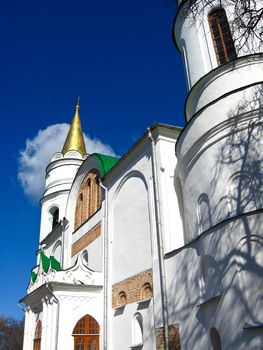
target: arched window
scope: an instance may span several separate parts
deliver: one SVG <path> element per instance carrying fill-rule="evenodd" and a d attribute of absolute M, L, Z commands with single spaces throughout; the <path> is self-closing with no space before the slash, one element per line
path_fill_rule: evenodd
<path fill-rule="evenodd" d="M 82 257 L 85 264 L 88 265 L 89 259 L 88 251 L 86 250 L 85 249 L 82 253 Z"/>
<path fill-rule="evenodd" d="M 138 348 L 139 346 L 143 345 L 143 320 L 141 314 L 138 313 L 137 315 L 136 313 L 133 319 L 132 330 L 132 346 L 134 349 L 134 347 Z"/>
<path fill-rule="evenodd" d="M 220 336 L 216 328 L 212 327 L 210 330 L 210 337 L 212 348 L 214 350 L 222 350 L 221 341 Z"/>
<path fill-rule="evenodd" d="M 53 251 L 52 249 L 52 254 L 51 254 L 60 264 L 61 260 L 61 242 L 59 239 L 54 246 Z"/>
<path fill-rule="evenodd" d="M 41 342 L 42 328 L 42 324 L 40 320 L 39 320 L 36 327 L 35 334 L 33 342 L 33 350 L 41 350 Z"/>
<path fill-rule="evenodd" d="M 151 283 L 145 283 L 142 288 L 141 295 L 142 299 L 147 299 L 151 298 L 153 294 L 151 285 L 149 284 Z"/>
<path fill-rule="evenodd" d="M 50 212 L 50 218 L 52 227 L 52 231 L 59 223 L 59 208 L 56 206 L 54 206 L 50 209 L 49 214 Z"/>
<path fill-rule="evenodd" d="M 99 325 L 95 319 L 89 315 L 86 315 L 78 321 L 74 328 L 73 332 L 74 342 L 74 350 L 99 350 L 99 337 L 100 329 Z"/>
<path fill-rule="evenodd" d="M 120 306 L 124 306 L 127 302 L 127 297 L 125 292 L 123 291 L 121 291 L 118 296 L 118 301 L 117 305 Z"/>
<path fill-rule="evenodd" d="M 236 57 L 236 52 L 229 25 L 226 14 L 224 9 L 220 8 L 213 11 L 209 14 L 208 19 L 214 46 L 218 63 L 221 64 L 234 60 Z"/>
<path fill-rule="evenodd" d="M 212 226 L 212 222 L 210 204 L 209 199 L 207 195 L 208 194 L 203 193 L 199 196 L 198 201 L 198 205 L 197 210 L 199 229 L 199 234 L 200 234 L 208 229 Z"/>
<path fill-rule="evenodd" d="M 88 218 L 91 214 L 91 205 L 92 201 L 91 199 L 92 193 L 92 189 L 91 178 L 88 178 L 86 182 L 85 193 L 86 191 L 85 196 L 84 207 L 83 218 L 87 217 Z"/>
<path fill-rule="evenodd" d="M 83 339 L 82 338 L 78 338 L 77 340 L 76 338 L 75 346 L 75 350 L 85 350 L 85 344 Z"/>
<path fill-rule="evenodd" d="M 263 237 L 261 237 L 261 232 L 260 223 L 255 223 L 252 229 L 248 228 L 245 236 L 240 241 L 237 247 L 236 257 L 238 270 L 238 275 L 240 283 L 240 287 L 245 305 L 246 305 L 246 323 L 251 324 L 262 323 L 262 299 L 263 281 L 262 277 L 263 265 Z"/>
<path fill-rule="evenodd" d="M 82 182 L 79 193 L 78 199 L 76 204 L 75 217 L 75 230 L 83 223 L 87 220 L 100 209 L 101 205 L 101 189 L 99 183 L 99 176 L 97 170 L 91 170 L 86 176 Z"/>

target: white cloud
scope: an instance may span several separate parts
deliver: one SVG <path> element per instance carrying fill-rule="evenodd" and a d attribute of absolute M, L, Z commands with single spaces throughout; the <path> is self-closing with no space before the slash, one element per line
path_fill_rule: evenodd
<path fill-rule="evenodd" d="M 69 128 L 69 124 L 57 124 L 48 126 L 45 130 L 39 130 L 37 134 L 34 138 L 26 140 L 26 144 L 24 149 L 20 151 L 20 155 L 18 161 L 18 178 L 26 195 L 35 202 L 39 200 L 43 194 L 45 181 L 45 170 L 52 156 L 57 152 L 62 150 L 67 134 Z M 97 152 L 109 155 L 115 155 L 111 147 L 102 143 L 99 139 L 92 139 L 88 136 L 84 134 L 86 149 L 89 154 Z"/>

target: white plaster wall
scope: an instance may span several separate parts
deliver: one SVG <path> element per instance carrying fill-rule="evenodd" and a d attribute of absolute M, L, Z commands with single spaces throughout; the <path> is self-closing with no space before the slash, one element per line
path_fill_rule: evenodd
<path fill-rule="evenodd" d="M 150 303 L 134 303 L 126 305 L 125 307 L 120 309 L 112 310 L 112 320 L 113 334 L 110 346 L 110 349 L 114 350 L 117 349 L 129 349 L 132 345 L 132 328 L 134 315 L 139 312 L 141 314 L 143 321 L 143 349 L 148 350 L 152 350 L 156 348 L 155 338 L 154 319 L 153 304 L 151 299 Z"/>
<path fill-rule="evenodd" d="M 256 83 L 260 84 L 263 80 L 263 57 L 256 55 L 251 57 L 244 57 L 235 62 L 224 65 L 215 70 L 198 82 L 191 91 L 187 99 L 186 106 L 186 114 L 188 121 L 196 113 L 210 103 L 228 94 L 230 94 L 239 89 L 245 89 L 245 87 Z M 233 102 L 230 107 L 234 107 Z"/>
<path fill-rule="evenodd" d="M 102 331 L 102 322 L 103 318 L 102 313 L 102 292 L 96 292 L 92 290 L 88 292 L 69 292 L 71 291 L 57 292 L 55 293 L 59 300 L 60 305 L 59 308 L 59 318 L 58 337 L 58 341 L 57 350 L 72 350 L 74 346 L 74 340 L 72 334 L 74 328 L 79 319 L 88 314 L 92 316 L 100 325 L 100 331 Z M 100 338 L 100 345 L 102 350 L 102 343 Z"/>
<path fill-rule="evenodd" d="M 66 208 L 68 196 L 70 190 L 77 171 L 79 167 L 83 161 L 82 159 L 62 157 L 61 154 L 58 154 L 60 158 L 51 162 L 48 166 L 46 172 L 46 186 L 45 190 L 44 195 L 40 202 L 41 206 L 41 213 L 40 236 L 40 241 L 42 241 L 52 229 L 52 224 L 49 211 L 53 206 L 57 206 L 59 209 L 59 220 L 62 220 L 65 216 L 66 212 Z"/>
<path fill-rule="evenodd" d="M 206 234 L 201 235 L 198 239 L 180 249 L 166 255 L 165 261 L 168 300 L 169 324 L 179 323 L 181 345 L 181 349 L 211 349 L 211 343 L 209 334 L 211 327 L 216 327 L 221 337 L 222 346 L 224 350 L 260 349 L 263 341 L 262 328 L 244 329 L 247 324 L 253 325 L 253 321 L 262 323 L 263 315 L 260 305 L 260 299 L 263 281 L 261 271 L 263 261 L 259 259 L 258 250 L 249 248 L 256 242 L 261 242 L 261 252 L 262 250 L 262 229 L 263 221 L 262 212 L 250 216 L 237 217 Z M 208 292 L 209 296 L 207 300 L 203 296 L 201 279 L 202 281 L 201 260 L 204 255 L 209 255 L 213 258 L 217 272 L 217 282 L 220 288 L 214 289 L 215 283 L 210 283 Z M 243 284 L 242 274 L 246 276 L 248 284 Z M 211 298 L 221 295 L 216 300 Z M 243 264 L 239 259 L 244 259 Z"/>
<path fill-rule="evenodd" d="M 180 247 L 184 244 L 184 236 L 181 216 L 179 210 L 178 199 L 174 185 L 174 173 L 177 162 L 177 159 L 175 153 L 175 147 L 176 139 L 160 136 L 156 145 L 157 153 L 157 173 L 159 182 L 160 204 L 160 208 L 162 219 L 162 234 L 165 253 Z"/>
<path fill-rule="evenodd" d="M 66 192 L 61 192 L 63 193 L 58 192 L 51 195 L 48 199 L 43 201 L 42 204 L 41 213 L 40 234 L 40 243 L 52 230 L 52 218 L 50 214 L 50 209 L 54 206 L 58 207 L 59 211 L 59 221 L 62 220 L 65 215 L 67 198 L 68 198 L 68 191 Z"/>
<path fill-rule="evenodd" d="M 149 216 L 148 193 L 144 178 L 140 172 L 132 172 L 127 174 L 120 188 L 118 188 L 113 204 L 113 223 L 112 227 L 113 233 L 113 250 L 112 254 L 113 274 L 112 279 L 114 283 L 148 269 L 151 267 L 151 249 L 150 226 Z"/>
<path fill-rule="evenodd" d="M 198 223 L 198 200 L 200 195 L 204 194 L 208 196 L 209 203 L 212 218 L 209 226 L 214 225 L 227 218 L 243 211 L 249 211 L 259 209 L 262 205 L 262 185 L 261 181 L 263 166 L 260 156 L 263 150 L 263 146 L 260 141 L 262 137 L 261 107 L 260 103 L 262 93 L 260 88 L 252 88 L 238 93 L 209 107 L 197 116 L 194 120 L 185 130 L 178 143 L 177 152 L 179 160 L 176 171 L 180 178 L 182 188 L 184 204 L 184 218 L 188 241 L 196 237 L 201 232 Z M 244 172 L 255 179 L 255 189 L 251 190 L 249 202 L 241 211 L 240 206 L 234 210 L 229 210 L 230 196 L 231 177 L 240 172 Z M 244 198 L 245 189 L 242 194 Z"/>
<path fill-rule="evenodd" d="M 101 272 L 102 270 L 102 264 L 103 260 L 102 251 L 102 244 L 103 244 L 102 240 L 102 236 L 100 236 L 97 238 L 91 243 L 72 258 L 71 266 L 72 265 L 74 265 L 78 255 L 80 255 L 85 251 L 87 251 L 88 255 L 88 261 L 87 265 L 91 270 Z"/>
<path fill-rule="evenodd" d="M 210 204 L 211 219 L 207 226 L 210 227 L 230 217 L 243 212 L 260 209 L 263 203 L 262 190 L 262 182 L 259 174 L 263 172 L 263 166 L 262 162 L 258 160 L 258 156 L 262 154 L 263 148 L 262 143 L 257 142 L 260 133 L 262 136 L 262 125 L 255 128 L 252 134 L 249 128 L 238 132 L 229 136 L 225 136 L 221 141 L 217 140 L 203 151 L 198 154 L 198 158 L 192 162 L 190 171 L 183 170 L 180 176 L 183 188 L 185 223 L 188 241 L 196 237 L 201 232 L 198 223 L 198 199 L 201 194 L 207 194 Z M 243 171 L 254 179 L 256 185 L 251 184 L 249 189 L 243 188 L 242 183 L 236 184 L 240 187 L 236 199 L 238 201 L 236 209 L 230 209 L 231 193 L 231 177 L 237 175 Z M 251 141 L 239 144 L 251 133 Z M 247 203 L 244 203 L 244 196 L 248 197 L 246 198 Z M 229 145 L 232 141 L 233 145 Z"/>
<path fill-rule="evenodd" d="M 246 113 L 253 111 L 259 115 L 261 108 L 261 101 L 263 94 L 262 89 L 262 83 L 250 87 L 241 89 L 240 91 L 230 93 L 230 94 L 221 98 L 214 103 L 207 106 L 193 117 L 191 121 L 183 131 L 178 141 L 176 149 L 178 159 L 185 156 L 190 159 L 194 156 L 193 153 L 199 150 L 203 143 L 207 140 L 211 143 L 209 139 L 217 135 L 221 129 L 225 133 L 226 128 L 232 127 L 237 123 L 236 118 L 246 118 Z M 191 147 L 194 149 L 190 152 Z"/>
<path fill-rule="evenodd" d="M 56 259 L 61 262 L 62 260 L 62 250 L 61 252 L 62 247 L 61 244 L 62 244 L 61 240 L 61 236 L 59 237 L 58 237 L 53 240 L 46 245 L 44 251 L 45 255 L 49 256 L 53 255 L 53 257 L 55 252 L 57 254 L 57 258 L 60 257 L 59 259 Z M 58 229 L 61 235 L 61 228 L 58 228 Z"/>

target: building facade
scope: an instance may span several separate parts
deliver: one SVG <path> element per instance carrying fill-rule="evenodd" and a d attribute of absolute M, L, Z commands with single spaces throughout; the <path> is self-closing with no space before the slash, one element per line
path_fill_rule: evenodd
<path fill-rule="evenodd" d="M 233 25 L 236 13 L 232 1 L 211 1 L 206 6 L 203 1 L 194 23 L 187 7 L 188 1 L 179 2 L 179 8 L 174 25 L 174 39 L 184 61 L 189 92 L 186 102 L 186 125 L 184 129 L 158 123 L 149 128 L 122 158 L 117 158 L 99 154 L 87 154 L 81 128 L 78 103 L 63 150 L 53 156 L 46 172 L 46 187 L 41 203 L 40 245 L 37 254 L 37 265 L 32 271 L 27 294 L 23 299 L 26 317 L 25 321 L 24 350 L 68 350 L 181 349 L 239 349 L 263 349 L 263 313 L 262 309 L 263 271 L 263 179 L 262 105 L 263 57 L 257 37 L 251 37 L 242 45 L 237 47 L 237 31 Z"/>

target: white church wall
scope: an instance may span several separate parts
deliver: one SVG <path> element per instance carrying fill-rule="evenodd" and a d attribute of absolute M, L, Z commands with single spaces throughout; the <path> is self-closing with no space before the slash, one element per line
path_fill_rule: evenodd
<path fill-rule="evenodd" d="M 210 103 L 211 103 L 222 97 L 227 97 L 227 95 L 236 92 L 241 89 L 249 89 L 251 85 L 262 82 L 263 78 L 263 71 L 262 64 L 263 60 L 261 56 L 255 55 L 256 56 L 242 57 L 237 61 L 231 62 L 218 68 L 218 69 L 212 72 L 199 81 L 193 88 L 189 94 L 186 103 L 186 114 L 188 121 L 197 112 Z M 234 98 L 230 105 L 233 110 L 236 107 Z"/>
<path fill-rule="evenodd" d="M 47 237 L 47 236 L 52 230 L 52 226 L 53 218 L 51 212 L 51 210 L 56 206 L 59 210 L 59 216 L 58 221 L 62 220 L 65 215 L 67 198 L 68 198 L 68 192 L 58 192 L 51 195 L 46 199 L 42 200 L 41 216 L 40 233 L 40 242 Z"/>
<path fill-rule="evenodd" d="M 102 254 L 102 244 L 103 244 L 101 235 L 99 237 L 95 239 L 92 243 L 85 247 L 81 250 L 74 256 L 72 258 L 71 264 L 74 265 L 78 256 L 82 254 L 86 251 L 85 256 L 86 264 L 90 269 L 94 271 L 101 272 L 102 270 L 102 261 L 103 263 Z"/>
<path fill-rule="evenodd" d="M 92 316 L 100 325 L 100 335 L 101 337 L 103 316 L 102 313 L 102 294 L 103 293 L 90 290 L 85 292 L 75 291 L 71 291 L 57 292 L 56 295 L 59 301 L 59 321 L 58 340 L 57 347 L 49 350 L 56 350 L 73 349 L 74 341 L 72 334 L 74 328 L 76 324 L 83 316 L 88 315 Z"/>
<path fill-rule="evenodd" d="M 167 284 L 169 324 L 179 323 L 181 347 L 187 349 L 207 349 L 211 347 L 210 330 L 215 327 L 221 337 L 222 349 L 230 350 L 234 349 L 241 350 L 245 348 L 254 349 L 260 349 L 263 340 L 262 331 L 257 325 L 262 324 L 263 314 L 260 304 L 260 298 L 262 287 L 262 260 L 259 252 L 262 251 L 262 213 L 256 213 L 234 218 L 230 221 L 223 223 L 218 227 L 212 229 L 209 233 L 201 235 L 198 239 L 189 244 L 185 248 L 179 249 L 166 255 L 165 260 L 165 266 L 167 273 Z M 231 318 L 228 311 L 231 310 Z"/>
<path fill-rule="evenodd" d="M 262 123 L 260 119 L 260 108 L 261 89 L 253 87 L 227 98 L 208 108 L 196 117 L 189 128 L 185 130 L 179 141 L 177 149 L 178 155 L 181 159 L 177 166 L 177 170 L 182 186 L 185 221 L 188 241 L 196 237 L 200 232 L 200 213 L 200 196 L 207 196 L 208 212 L 210 217 L 206 217 L 210 224 L 205 225 L 206 229 L 231 216 L 239 215 L 240 213 L 258 209 L 263 207 L 261 175 L 263 165 L 258 161 L 263 149 L 260 140 L 262 136 Z M 235 199 L 235 188 L 240 192 L 240 200 Z M 227 108 L 228 102 L 232 101 L 233 109 Z M 230 208 L 233 201 L 238 205 L 234 208 Z M 247 112 L 253 108 L 253 112 Z"/>
<path fill-rule="evenodd" d="M 126 175 L 119 187 L 113 202 L 113 212 L 112 217 L 113 223 L 112 227 L 113 237 L 112 255 L 113 273 L 112 279 L 113 283 L 151 268 L 151 247 L 150 230 L 149 209 L 147 189 L 147 185 L 144 177 L 142 173 L 134 169 Z"/>
<path fill-rule="evenodd" d="M 151 350 L 156 348 L 155 336 L 154 321 L 154 314 L 153 305 L 152 301 L 150 302 L 140 303 L 136 303 L 128 304 L 123 308 L 112 310 L 113 326 L 113 333 L 111 349 L 128 349 L 132 348 L 136 349 L 136 345 L 140 345 L 133 342 L 134 338 L 134 318 L 136 315 L 140 315 L 142 320 L 142 339 L 143 349 L 147 350 Z M 116 336 L 116 334 L 120 335 L 122 336 Z"/>
<path fill-rule="evenodd" d="M 207 105 L 191 119 L 190 123 L 191 127 L 185 128 L 178 141 L 177 150 L 177 157 L 179 158 L 184 157 L 187 153 L 187 159 L 193 158 L 193 152 L 196 148 L 198 150 L 202 145 L 197 142 L 203 142 L 210 137 L 213 137 L 221 131 L 227 130 L 229 128 L 231 129 L 237 122 L 236 118 L 240 115 L 240 120 L 247 118 L 246 113 L 250 112 L 252 116 L 260 116 L 261 107 L 260 100 L 263 94 L 263 90 L 262 83 L 261 83 L 246 87 L 238 91 L 232 92 L 229 95 L 223 96 L 210 105 Z M 192 151 L 189 150 L 192 146 Z"/>
<path fill-rule="evenodd" d="M 143 327 L 146 333 L 149 337 L 144 336 L 144 348 L 149 350 L 155 347 L 152 301 L 150 306 L 144 309 L 139 310 L 139 304 L 135 303 L 127 303 L 124 308 L 113 310 L 111 304 L 113 284 L 134 276 L 152 268 L 151 226 L 153 225 L 150 204 L 152 194 L 149 193 L 151 185 L 149 180 L 152 175 L 150 141 L 147 139 L 141 142 L 135 150 L 131 151 L 118 167 L 110 174 L 106 177 L 105 184 L 109 190 L 108 195 L 108 203 L 109 215 L 108 219 L 109 261 L 109 278 L 108 282 L 109 296 L 109 339 L 110 349 L 123 349 L 132 347 L 132 329 L 134 315 L 138 310 L 142 314 L 143 320 Z M 117 331 L 122 336 L 116 336 Z"/>
<path fill-rule="evenodd" d="M 174 174 L 177 161 L 175 153 L 175 147 L 176 139 L 179 133 L 179 131 L 171 133 L 170 138 L 167 135 L 158 137 L 158 141 L 156 145 L 157 153 L 157 173 L 159 182 L 160 204 L 161 202 L 160 208 L 162 219 L 162 233 L 163 237 L 164 251 L 168 252 L 178 248 L 184 245 L 184 236 L 181 216 L 179 211 L 178 198 L 174 185 Z"/>

